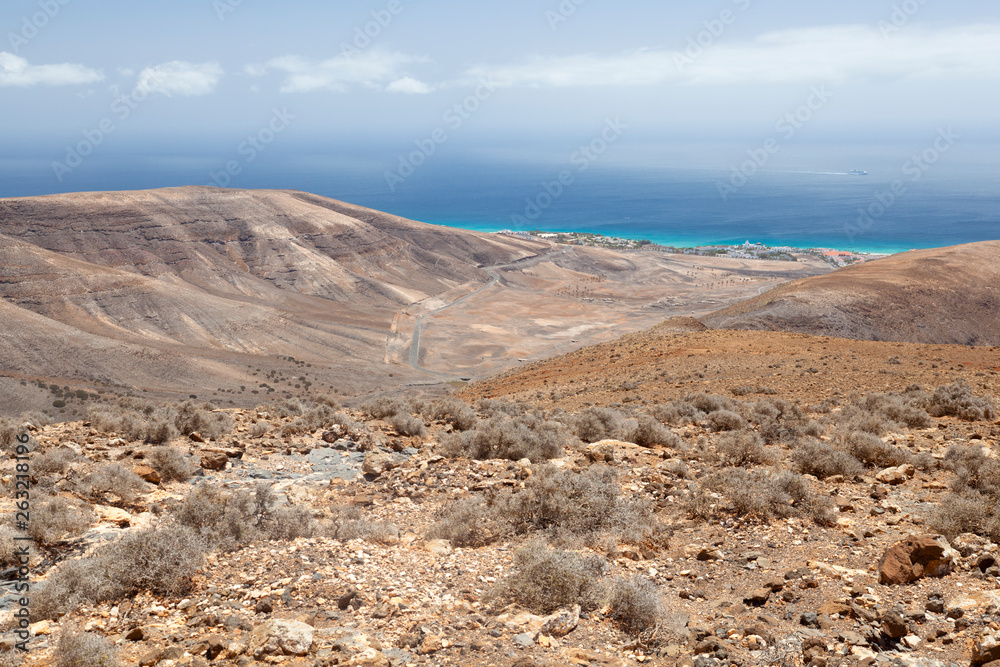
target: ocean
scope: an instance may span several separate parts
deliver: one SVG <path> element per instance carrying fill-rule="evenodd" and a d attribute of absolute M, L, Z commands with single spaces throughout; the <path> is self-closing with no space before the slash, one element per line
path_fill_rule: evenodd
<path fill-rule="evenodd" d="M 514 230 L 581 231 L 679 246 L 757 242 L 798 247 L 824 247 L 884 254 L 1000 238 L 1000 181 L 991 174 L 940 174 L 894 169 L 874 170 L 869 174 L 758 171 L 744 180 L 727 171 L 595 165 L 548 163 L 430 161 L 412 170 L 395 171 L 396 165 L 304 155 L 287 156 L 242 167 L 227 183 L 234 188 L 286 188 L 308 191 L 425 222 L 482 231 Z M 29 196 L 71 191 L 122 190 L 227 182 L 217 159 L 179 156 L 136 158 L 126 162 L 95 157 L 58 182 L 47 161 L 16 158 L 0 159 L 0 197 Z"/>

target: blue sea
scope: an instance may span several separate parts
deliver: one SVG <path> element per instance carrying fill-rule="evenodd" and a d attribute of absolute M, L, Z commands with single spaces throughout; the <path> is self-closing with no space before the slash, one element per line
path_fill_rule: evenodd
<path fill-rule="evenodd" d="M 590 165 L 586 170 L 566 162 L 466 161 L 428 161 L 401 180 L 385 178 L 396 164 L 335 159 L 318 155 L 299 155 L 248 165 L 228 181 L 231 188 L 296 188 L 425 222 L 483 231 L 514 230 L 584 231 L 680 246 L 751 242 L 887 253 L 1000 238 L 1000 180 L 993 173 L 905 173 L 898 166 L 872 170 L 866 177 L 845 172 L 757 171 L 744 181 L 725 170 Z M 93 158 L 60 182 L 54 178 L 49 161 L 20 158 L 0 159 L 0 197 L 19 197 L 73 191 L 120 190 L 223 183 L 219 159 L 177 156 L 135 157 L 129 160 Z"/>

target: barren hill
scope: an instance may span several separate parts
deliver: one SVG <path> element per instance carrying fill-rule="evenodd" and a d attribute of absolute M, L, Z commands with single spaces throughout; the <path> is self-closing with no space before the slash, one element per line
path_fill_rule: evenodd
<path fill-rule="evenodd" d="M 548 248 L 548 244 L 426 225 L 304 193 L 180 188 L 154 191 L 74 194 L 0 201 L 0 291 L 5 312 L 0 337 L 3 342 L 4 372 L 10 376 L 84 382 L 91 388 L 132 385 L 186 393 L 220 385 L 256 385 L 275 365 L 301 385 L 301 365 L 283 362 L 302 358 L 324 364 L 309 381 L 333 384 L 329 371 L 341 373 L 344 360 L 358 363 L 357 371 L 336 384 L 342 389 L 379 383 L 392 369 L 381 366 L 387 333 L 398 309 L 467 283 L 486 282 L 490 277 L 479 267 L 531 257 Z"/>
<path fill-rule="evenodd" d="M 319 391 L 355 396 L 408 383 L 430 383 L 484 376 L 524 359 L 535 359 L 650 326 L 669 313 L 699 316 L 785 280 L 828 270 L 810 257 L 798 262 L 753 262 L 562 246 L 540 241 L 429 225 L 306 193 L 187 187 L 149 191 L 86 193 L 0 200 L 0 359 L 1 410 L 10 413 L 46 407 L 80 392 L 142 392 L 173 399 L 193 394 L 229 405 L 248 405 L 271 393 L 280 396 Z M 66 413 L 82 414 L 74 403 Z"/>
<path fill-rule="evenodd" d="M 723 309 L 702 319 L 711 328 L 775 330 L 867 340 L 976 345 L 1000 345 L 1000 240 L 938 249 L 915 251 L 839 270 L 829 274 L 786 283 L 758 297 Z"/>

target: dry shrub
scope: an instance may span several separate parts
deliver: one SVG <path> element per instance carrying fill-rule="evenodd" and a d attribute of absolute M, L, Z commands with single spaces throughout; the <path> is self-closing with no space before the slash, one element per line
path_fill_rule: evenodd
<path fill-rule="evenodd" d="M 944 461 L 945 466 L 956 474 L 951 486 L 956 492 L 961 493 L 971 489 L 981 492 L 995 498 L 1000 498 L 1000 462 L 986 454 L 982 446 L 970 445 L 953 445 L 947 450 Z"/>
<path fill-rule="evenodd" d="M 446 504 L 442 511 L 438 513 L 436 522 L 431 527 L 425 536 L 429 539 L 446 539 L 454 546 L 466 548 L 475 548 L 488 545 L 503 538 L 509 531 L 497 515 L 496 508 L 479 495 Z"/>
<path fill-rule="evenodd" d="M 527 406 L 519 403 L 504 400 L 492 399 L 481 399 L 478 405 L 478 409 L 481 415 L 487 418 L 506 416 L 511 417 L 516 417 L 521 415 L 528 411 Z"/>
<path fill-rule="evenodd" d="M 286 540 L 312 536 L 317 530 L 316 523 L 307 509 L 299 506 L 281 506 L 271 486 L 264 482 L 258 482 L 253 488 L 230 491 L 218 485 L 201 484 L 188 494 L 175 511 L 175 518 L 182 525 L 190 528 L 203 539 L 211 550 L 231 551 L 243 545 L 262 540 Z"/>
<path fill-rule="evenodd" d="M 962 533 L 969 532 L 987 537 L 995 542 L 1000 541 L 1000 462 L 987 455 L 982 446 L 968 445 L 956 445 L 949 448 L 944 459 L 944 466 L 956 473 L 952 485 L 952 491 L 928 517 L 928 526 L 950 538 Z"/>
<path fill-rule="evenodd" d="M 272 403 L 265 403 L 257 406 L 256 411 L 260 413 L 265 413 L 272 417 L 293 417 L 301 415 L 305 412 L 306 408 L 300 400 L 296 398 L 285 398 Z"/>
<path fill-rule="evenodd" d="M 777 393 L 777 391 L 771 388 L 759 385 L 753 386 L 745 385 L 743 386 L 739 386 L 731 389 L 731 393 L 735 396 L 740 397 L 754 394 L 773 395 Z"/>
<path fill-rule="evenodd" d="M 78 536 L 88 529 L 93 519 L 93 514 L 86 504 L 60 496 L 53 496 L 34 499 L 32 503 L 31 517 L 28 534 L 39 544 L 48 546 L 65 539 L 70 539 Z"/>
<path fill-rule="evenodd" d="M 875 393 L 869 394 L 855 404 L 858 408 L 868 413 L 875 414 L 895 423 L 911 428 L 926 428 L 933 426 L 934 422 L 930 415 L 917 404 L 918 400 L 912 391 L 910 394 L 884 393 Z"/>
<path fill-rule="evenodd" d="M 427 434 L 427 430 L 423 421 L 418 417 L 403 413 L 398 413 L 389 417 L 387 421 L 391 427 L 396 430 L 399 435 L 408 436 L 418 436 L 422 437 Z"/>
<path fill-rule="evenodd" d="M 370 403 L 363 405 L 360 410 L 369 417 L 375 419 L 384 419 L 399 414 L 410 414 L 410 406 L 397 398 L 381 397 Z"/>
<path fill-rule="evenodd" d="M 544 532 L 554 536 L 562 535 L 593 540 L 603 534 L 613 535 L 625 542 L 638 543 L 655 537 L 658 526 L 647 501 L 627 499 L 623 496 L 615 472 L 605 466 L 592 466 L 582 473 L 570 472 L 546 465 L 538 467 L 525 483 L 524 490 L 507 490 L 487 498 L 474 497 L 448 505 L 439 515 L 439 520 L 428 533 L 428 537 L 449 539 L 458 546 L 481 546 L 506 537 Z"/>
<path fill-rule="evenodd" d="M 29 425 L 33 426 L 37 429 L 41 429 L 43 427 L 52 423 L 52 419 L 42 412 L 34 411 L 29 411 L 21 414 L 18 421 L 21 425 Z"/>
<path fill-rule="evenodd" d="M 4 523 L 0 525 L 0 567 L 14 566 L 18 564 L 17 542 L 13 539 L 19 535 L 6 524 L 10 523 L 8 516 L 0 517 Z"/>
<path fill-rule="evenodd" d="M 547 465 L 539 467 L 526 483 L 524 489 L 507 496 L 502 504 L 502 513 L 517 534 L 526 534 L 536 531 L 564 531 L 580 536 L 606 532 L 620 534 L 630 541 L 638 541 L 652 532 L 654 525 L 650 507 L 642 501 L 627 499 L 622 495 L 616 472 L 607 466 L 593 466 L 580 473 L 570 472 Z"/>
<path fill-rule="evenodd" d="M 339 508 L 335 513 L 334 519 L 322 528 L 322 532 L 330 537 L 343 541 L 359 539 L 372 543 L 385 544 L 392 544 L 398 541 L 400 534 L 399 528 L 390 523 L 369 521 L 359 509 L 352 507 L 347 508 Z"/>
<path fill-rule="evenodd" d="M 1000 508 L 995 497 L 970 489 L 960 492 L 949 493 L 931 513 L 927 521 L 928 528 L 951 539 L 962 533 L 972 533 L 987 537 L 994 542 L 1000 541 Z"/>
<path fill-rule="evenodd" d="M 13 451 L 18 443 L 17 438 L 22 432 L 19 424 L 10 418 L 0 418 L 0 450 L 7 452 Z"/>
<path fill-rule="evenodd" d="M 260 438 L 262 437 L 272 430 L 270 423 L 262 420 L 255 423 L 250 429 L 250 436 L 254 438 Z"/>
<path fill-rule="evenodd" d="M 964 380 L 959 380 L 954 383 L 936 388 L 935 392 L 926 402 L 926 410 L 935 417 L 953 416 L 966 421 L 991 421 L 998 418 L 998 412 L 994 402 L 991 398 L 983 396 L 976 396 L 968 383 Z"/>
<path fill-rule="evenodd" d="M 662 424 L 656 419 L 650 415 L 642 414 L 631 420 L 626 421 L 620 429 L 620 439 L 637 444 L 644 447 L 665 446 L 677 449 L 683 449 L 683 442 L 679 436 Z"/>
<path fill-rule="evenodd" d="M 564 448 L 572 443 L 572 437 L 563 424 L 543 419 L 533 414 L 526 414 L 516 417 L 493 417 L 478 423 L 474 429 L 454 434 L 448 434 L 441 439 L 441 450 L 447 456 L 464 456 L 478 460 L 497 459 L 543 461 L 561 456 Z"/>
<path fill-rule="evenodd" d="M 176 414 L 172 408 L 130 397 L 122 397 L 116 403 L 102 404 L 88 409 L 88 418 L 94 428 L 107 434 L 114 433 L 128 440 L 157 444 L 161 444 L 177 436 L 178 432 L 174 424 Z"/>
<path fill-rule="evenodd" d="M 155 469 L 163 481 L 186 481 L 193 476 L 197 468 L 196 464 L 178 448 L 162 446 L 150 449 L 145 455 L 145 459 L 151 467 Z"/>
<path fill-rule="evenodd" d="M 183 436 L 196 432 L 206 438 L 215 440 L 231 432 L 234 424 L 232 419 L 227 413 L 215 411 L 215 406 L 210 403 L 205 403 L 199 406 L 192 401 L 186 401 L 175 407 L 174 425 Z"/>
<path fill-rule="evenodd" d="M 571 552 L 553 549 L 538 541 L 533 541 L 515 554 L 512 571 L 487 593 L 487 601 L 498 608 L 514 603 L 535 613 L 546 614 L 553 612 L 561 607 L 579 604 L 584 611 L 589 611 L 601 606 L 605 594 L 600 579 L 607 570 L 605 559 L 592 555 L 586 556 Z"/>
<path fill-rule="evenodd" d="M 851 402 L 841 410 L 836 419 L 842 432 L 865 432 L 879 437 L 891 431 L 897 431 L 907 427 L 912 428 L 927 428 L 933 425 L 933 420 L 923 406 L 926 400 L 926 395 L 912 387 L 905 393 L 874 393 L 861 397 L 855 395 L 851 397 Z"/>
<path fill-rule="evenodd" d="M 825 426 L 814 420 L 808 420 L 803 426 L 801 430 L 801 435 L 817 438 L 821 437 L 826 431 Z"/>
<path fill-rule="evenodd" d="M 724 431 L 735 431 L 745 427 L 746 423 L 740 415 L 735 412 L 727 410 L 719 410 L 709 413 L 707 419 L 708 425 L 710 429 L 717 432 Z"/>
<path fill-rule="evenodd" d="M 141 591 L 148 591 L 165 595 L 178 595 L 190 590 L 192 578 L 201 566 L 204 553 L 204 543 L 193 531 L 182 526 L 171 526 L 128 533 L 115 541 L 101 546 L 88 558 L 64 562 L 39 586 L 32 591 L 32 620 L 55 619 L 71 611 L 81 604 L 93 604 L 124 599 Z"/>
<path fill-rule="evenodd" d="M 706 414 L 691 404 L 683 401 L 675 401 L 668 404 L 655 406 L 649 410 L 651 415 L 660 421 L 674 425 L 685 425 L 699 422 L 705 418 Z"/>
<path fill-rule="evenodd" d="M 336 423 L 338 419 L 338 406 L 331 405 L 324 402 L 316 402 L 309 407 L 303 416 L 303 420 L 309 425 L 310 430 L 324 429 Z"/>
<path fill-rule="evenodd" d="M 445 422 L 452 425 L 457 430 L 463 431 L 473 428 L 479 420 L 473 409 L 465 403 L 458 399 L 449 397 L 435 402 L 424 412 L 428 418 Z"/>
<path fill-rule="evenodd" d="M 724 396 L 712 395 L 702 392 L 687 395 L 684 400 L 698 410 L 704 413 L 709 414 L 717 411 L 726 410 L 739 413 L 741 403 Z"/>
<path fill-rule="evenodd" d="M 51 448 L 40 454 L 34 457 L 32 464 L 32 471 L 38 473 L 46 475 L 60 473 L 64 472 L 71 463 L 80 459 L 81 457 L 68 447 L 59 446 Z"/>
<path fill-rule="evenodd" d="M 643 576 L 627 578 L 618 577 L 611 586 L 609 601 L 612 617 L 618 625 L 628 632 L 639 633 L 655 628 L 664 616 L 665 608 L 660 592 L 655 583 Z"/>
<path fill-rule="evenodd" d="M 897 466 L 911 462 L 912 456 L 910 452 L 882 441 L 880 438 L 868 432 L 858 431 L 853 431 L 839 435 L 838 439 L 843 449 L 868 467 L 886 467 Z"/>
<path fill-rule="evenodd" d="M 96 498 L 105 498 L 109 496 L 117 496 L 123 504 L 134 504 L 140 495 L 145 493 L 148 487 L 145 481 L 130 470 L 118 463 L 109 463 L 101 466 L 88 476 L 86 484 L 89 488 L 89 496 Z"/>
<path fill-rule="evenodd" d="M 742 430 L 727 433 L 720 437 L 717 443 L 717 449 L 724 465 L 731 466 L 744 466 L 752 464 L 771 464 L 775 458 L 774 454 L 765 447 L 763 439 L 755 432 L 751 430 Z"/>
<path fill-rule="evenodd" d="M 619 412 L 610 408 L 594 407 L 589 407 L 579 412 L 574 423 L 574 432 L 583 442 L 590 443 L 612 438 L 619 434 L 622 425 L 623 415 Z"/>
<path fill-rule="evenodd" d="M 819 479 L 823 479 L 836 475 L 840 475 L 850 479 L 863 473 L 864 467 L 854 456 L 825 442 L 811 439 L 807 439 L 799 443 L 792 456 L 793 460 L 801 473 L 813 475 Z"/>
<path fill-rule="evenodd" d="M 822 525 L 828 525 L 833 522 L 830 498 L 814 495 L 803 476 L 787 471 L 775 471 L 759 468 L 749 471 L 739 468 L 728 468 L 712 475 L 705 482 L 705 487 L 722 495 L 729 501 L 732 511 L 738 516 L 758 519 L 766 522 L 791 517 L 808 517 Z"/>
<path fill-rule="evenodd" d="M 117 650 L 111 642 L 102 636 L 91 633 L 78 633 L 67 628 L 62 633 L 55 650 L 55 667 L 117 667 L 120 663 Z"/>

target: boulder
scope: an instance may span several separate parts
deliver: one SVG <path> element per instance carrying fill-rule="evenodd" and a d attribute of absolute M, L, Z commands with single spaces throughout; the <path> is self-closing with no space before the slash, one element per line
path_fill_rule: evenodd
<path fill-rule="evenodd" d="M 443 539 L 436 539 L 425 542 L 424 547 L 425 550 L 430 553 L 441 556 L 450 554 L 453 550 L 453 548 L 449 540 Z"/>
<path fill-rule="evenodd" d="M 893 485 L 898 485 L 904 483 L 915 475 L 915 467 L 910 464 L 904 464 L 897 467 L 887 468 L 876 474 L 876 480 L 882 483 Z"/>
<path fill-rule="evenodd" d="M 394 463 L 393 456 L 389 453 L 376 450 L 367 452 L 362 467 L 362 473 L 370 475 L 380 475 L 392 468 Z"/>
<path fill-rule="evenodd" d="M 883 616 L 881 621 L 882 632 L 888 637 L 894 639 L 901 639 L 909 634 L 907 623 L 902 615 L 895 611 L 890 611 Z"/>
<path fill-rule="evenodd" d="M 905 540 L 897 543 L 888 548 L 878 564 L 879 582 L 883 584 L 896 585 L 909 583 L 924 577 L 941 577 L 952 571 L 959 557 L 958 552 L 954 550 L 942 536 L 929 535 L 919 536 L 911 535 Z"/>
<path fill-rule="evenodd" d="M 228 461 L 228 456 L 224 453 L 211 452 L 204 454 L 201 458 L 201 467 L 208 470 L 224 470 Z"/>
<path fill-rule="evenodd" d="M 986 550 L 991 544 L 990 540 L 981 536 L 969 533 L 963 533 L 954 538 L 952 546 L 964 557 L 967 558 L 975 554 Z"/>
<path fill-rule="evenodd" d="M 102 505 L 95 505 L 93 508 L 98 517 L 98 522 L 112 524 L 122 528 L 130 527 L 132 521 L 132 517 L 130 513 L 120 508 Z"/>
<path fill-rule="evenodd" d="M 148 466 L 141 465 L 133 468 L 132 472 L 147 482 L 154 484 L 159 484 L 162 478 L 156 470 Z"/>
<path fill-rule="evenodd" d="M 587 445 L 584 451 L 588 459 L 594 462 L 614 462 L 614 447 L 612 441 L 604 440 Z"/>
<path fill-rule="evenodd" d="M 199 443 L 205 443 L 206 441 L 204 437 L 196 431 L 189 434 L 188 437 L 192 442 Z"/>
<path fill-rule="evenodd" d="M 1000 633 L 987 633 L 982 636 L 973 645 L 971 664 L 974 667 L 978 667 L 994 661 L 1000 660 Z"/>
<path fill-rule="evenodd" d="M 580 616 L 581 608 L 579 604 L 571 606 L 573 608 L 562 609 L 547 617 L 540 630 L 541 635 L 557 637 L 562 637 L 570 633 L 578 626 Z"/>
<path fill-rule="evenodd" d="M 759 607 L 764 606 L 770 597 L 772 590 L 764 586 L 763 588 L 755 589 L 746 594 L 743 599 L 744 604 L 748 606 Z"/>
<path fill-rule="evenodd" d="M 268 656 L 279 656 L 284 655 L 303 656 L 308 654 L 312 646 L 315 632 L 314 628 L 302 622 L 285 620 L 272 620 L 258 626 L 253 630 L 248 641 L 248 653 L 258 659 Z"/>

